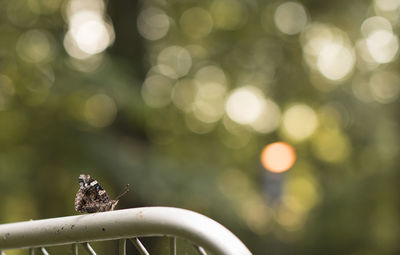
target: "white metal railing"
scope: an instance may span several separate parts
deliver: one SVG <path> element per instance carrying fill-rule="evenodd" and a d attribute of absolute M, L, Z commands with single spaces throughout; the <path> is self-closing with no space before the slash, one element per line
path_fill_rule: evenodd
<path fill-rule="evenodd" d="M 89 243 L 94 241 L 119 240 L 119 255 L 126 255 L 126 241 L 128 240 L 133 243 L 141 255 L 150 255 L 137 237 L 164 236 L 170 237 L 170 255 L 176 255 L 176 237 L 186 240 L 194 245 L 199 254 L 205 255 L 209 252 L 215 255 L 252 255 L 247 248 L 236 236 L 223 226 L 210 218 L 188 210 L 168 207 L 144 207 L 81 215 L 39 220 L 5 224 L 0 225 L 0 254 L 4 255 L 4 250 L 28 248 L 30 255 L 34 255 L 35 248 L 40 250 L 42 254 L 47 255 L 45 247 L 70 244 L 74 255 L 78 255 L 78 244 L 83 246 L 88 254 L 96 254 Z"/>

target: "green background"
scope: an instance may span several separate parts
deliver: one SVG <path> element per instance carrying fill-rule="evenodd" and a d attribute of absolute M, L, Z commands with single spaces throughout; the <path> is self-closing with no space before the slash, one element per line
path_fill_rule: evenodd
<path fill-rule="evenodd" d="M 393 28 L 394 38 L 399 30 L 399 6 L 391 11 L 379 9 L 379 1 L 329 1 L 307 0 L 297 2 L 304 8 L 307 21 L 298 33 L 288 34 L 277 27 L 276 11 L 283 1 L 231 0 L 196 1 L 192 0 L 110 1 L 97 10 L 105 23 L 110 25 L 110 44 L 97 52 L 78 57 L 69 51 L 65 37 L 71 27 L 69 9 L 72 2 L 59 0 L 0 0 L 0 223 L 74 215 L 74 197 L 78 188 L 77 177 L 82 173 L 91 174 L 114 198 L 128 182 L 133 190 L 120 201 L 119 208 L 147 206 L 172 206 L 193 210 L 217 220 L 237 235 L 254 254 L 349 254 L 353 255 L 398 254 L 399 222 L 399 109 L 398 94 L 400 89 L 397 50 L 391 60 L 381 63 L 365 60 L 357 45 L 364 36 L 361 28 L 367 18 L 378 15 L 389 21 Z M 277 105 L 281 116 L 276 127 L 267 132 L 259 132 L 252 125 L 235 122 L 224 108 L 231 93 L 248 84 Z M 351 70 L 342 79 L 330 80 L 317 68 L 308 62 L 306 43 L 311 38 L 329 32 L 343 41 L 353 55 Z M 290 171 L 280 174 L 269 173 L 261 166 L 260 155 L 265 145 L 283 140 L 295 148 L 297 159 Z M 307 105 L 319 123 L 304 140 L 293 137 L 284 122 L 285 111 L 295 104 Z M 201 102 L 191 89 L 201 90 L 203 84 L 192 85 L 200 69 L 211 65 L 222 72 L 223 87 L 221 95 L 213 84 Z M 166 243 L 149 240 L 145 242 L 156 247 L 161 255 Z M 177 88 L 180 82 L 190 84 L 178 100 Z M 318 24 L 322 26 L 321 34 L 306 32 Z M 310 120 L 300 117 L 298 126 L 307 125 Z M 302 22 L 298 16 L 290 16 L 295 22 Z M 101 6 L 102 1 L 94 1 L 95 7 Z M 116 250 L 114 244 L 103 248 Z M 168 64 L 178 69 L 169 71 Z M 16 251 L 6 254 L 24 254 Z M 152 84 L 148 78 L 156 77 Z"/>

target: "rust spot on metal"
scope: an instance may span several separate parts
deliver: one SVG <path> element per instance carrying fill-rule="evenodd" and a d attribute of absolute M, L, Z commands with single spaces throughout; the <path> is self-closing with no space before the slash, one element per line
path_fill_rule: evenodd
<path fill-rule="evenodd" d="M 3 236 L 3 240 L 6 240 L 10 235 L 10 233 L 8 232 Z"/>
<path fill-rule="evenodd" d="M 143 215 L 143 211 L 139 211 L 136 215 L 137 218 L 143 218 L 144 216 Z"/>

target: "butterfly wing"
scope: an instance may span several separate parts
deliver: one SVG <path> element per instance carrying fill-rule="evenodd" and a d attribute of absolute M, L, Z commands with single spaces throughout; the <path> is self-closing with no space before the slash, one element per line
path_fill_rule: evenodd
<path fill-rule="evenodd" d="M 97 181 L 90 177 L 87 182 L 85 181 L 78 191 L 76 195 L 75 202 L 75 210 L 79 212 L 86 213 L 90 213 L 106 211 L 112 210 L 115 206 L 118 201 L 111 200 L 105 190 L 99 185 Z"/>

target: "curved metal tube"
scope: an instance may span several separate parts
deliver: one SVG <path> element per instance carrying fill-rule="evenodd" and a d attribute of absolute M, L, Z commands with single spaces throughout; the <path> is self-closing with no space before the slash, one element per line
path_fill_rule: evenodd
<path fill-rule="evenodd" d="M 161 235 L 176 236 L 190 241 L 201 246 L 215 255 L 251 255 L 251 253 L 247 248 L 236 236 L 223 226 L 215 221 L 203 215 L 187 210 L 177 208 L 165 207 L 146 207 L 142 208 L 127 209 L 98 213 L 64 217 L 6 224 L 0 225 L 0 249 L 11 249 L 50 246 L 95 241 L 100 241 L 118 239 L 125 239 L 142 236 L 157 236 Z"/>

